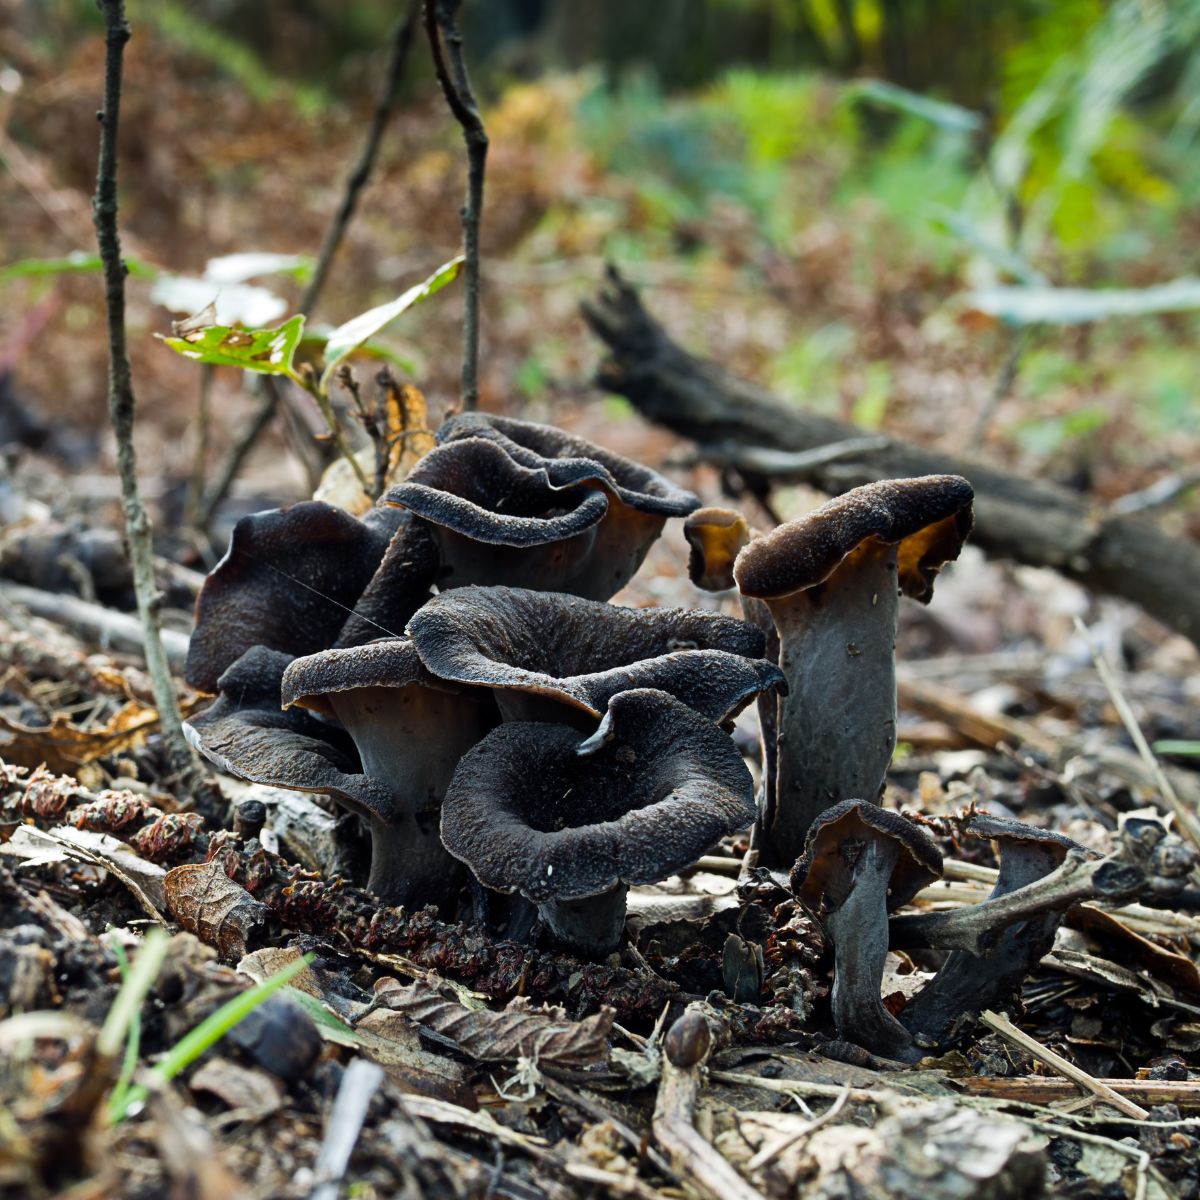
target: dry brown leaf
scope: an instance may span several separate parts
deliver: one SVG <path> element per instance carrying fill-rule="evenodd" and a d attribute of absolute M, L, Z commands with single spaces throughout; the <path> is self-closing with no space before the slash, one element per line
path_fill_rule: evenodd
<path fill-rule="evenodd" d="M 555 1007 L 532 1008 L 525 998 L 516 998 L 503 1011 L 470 1010 L 422 980 L 406 986 L 391 977 L 379 980 L 374 987 L 380 1004 L 455 1041 L 464 1052 L 481 1061 L 510 1061 L 522 1058 L 563 1066 L 583 1066 L 605 1057 L 615 1011 L 606 1007 L 579 1022 L 568 1019 L 563 1009 Z"/>
<path fill-rule="evenodd" d="M 425 398 L 417 388 L 408 384 L 399 385 L 389 378 L 388 385 L 380 387 L 380 429 L 389 446 L 388 465 L 383 482 L 384 491 L 404 480 L 416 464 L 436 443 L 430 428 Z M 340 456 L 325 471 L 313 497 L 341 508 L 357 516 L 363 515 L 374 506 L 374 500 L 364 492 L 357 476 L 347 460 Z M 357 451 L 354 457 L 368 478 L 373 478 L 376 464 L 374 446 Z"/>
<path fill-rule="evenodd" d="M 0 714 L 0 755 L 19 766 L 34 767 L 44 763 L 51 772 L 72 775 L 80 765 L 123 750 L 138 743 L 158 722 L 157 709 L 132 699 L 123 705 L 105 724 L 80 728 L 64 715 L 56 715 L 48 726 L 28 727 Z"/>
<path fill-rule="evenodd" d="M 249 938 L 266 920 L 267 909 L 241 886 L 230 879 L 216 862 L 200 864 L 186 864 L 168 870 L 164 882 L 164 894 L 167 911 L 184 929 L 195 934 L 205 944 L 215 947 L 225 961 L 236 961 L 245 955 Z"/>

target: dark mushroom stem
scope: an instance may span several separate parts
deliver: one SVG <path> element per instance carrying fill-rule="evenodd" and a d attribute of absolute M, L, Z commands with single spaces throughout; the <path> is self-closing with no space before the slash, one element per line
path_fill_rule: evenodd
<path fill-rule="evenodd" d="M 830 1004 L 839 1036 L 882 1056 L 909 1063 L 922 1057 L 909 1032 L 885 1009 L 880 995 L 888 945 L 888 913 L 941 873 L 941 857 L 927 832 L 896 813 L 863 801 L 847 800 L 821 813 L 810 829 L 804 853 L 792 872 L 792 883 L 798 898 L 817 914 L 834 950 L 834 977 Z"/>
<path fill-rule="evenodd" d="M 1050 949 L 1064 913 L 1060 909 L 1016 923 L 1001 931 L 989 951 L 981 956 L 962 950 L 952 951 L 931 982 L 903 1009 L 900 1019 L 919 1045 L 942 1050 L 954 1042 L 956 1033 L 986 1009 L 1009 1007 L 1027 975 Z M 999 849 L 1000 867 L 989 901 L 1009 894 L 1053 873 L 1072 850 L 1083 854 L 1083 848 L 1064 835 L 978 813 L 967 822 L 964 832 L 972 838 L 990 838 Z"/>
<path fill-rule="evenodd" d="M 766 601 L 780 636 L 780 662 L 788 689 L 778 708 L 776 787 L 773 806 L 765 805 L 754 840 L 763 866 L 787 868 L 801 852 L 808 829 L 823 809 L 854 795 L 874 800 L 881 795 L 895 743 L 896 702 L 894 652 L 900 591 L 924 604 L 931 598 L 934 578 L 942 565 L 956 557 L 971 526 L 972 488 L 958 476 L 931 476 L 913 479 L 887 480 L 857 488 L 749 543 L 738 553 L 733 572 L 743 597 Z"/>
<path fill-rule="evenodd" d="M 365 774 L 392 797 L 386 812 L 367 804 L 360 809 L 370 824 L 372 856 L 368 888 L 389 902 L 413 906 L 449 903 L 463 879 L 460 865 L 444 848 L 438 835 L 443 794 L 463 754 L 484 736 L 495 717 L 488 693 L 477 689 L 459 689 L 435 679 L 425 671 L 408 639 L 391 639 L 356 647 L 334 649 L 296 660 L 284 675 L 281 694 L 285 707 L 298 705 L 335 717 L 354 739 Z"/>
<path fill-rule="evenodd" d="M 769 602 L 781 641 L 781 666 L 789 689 L 778 700 L 776 801 L 768 838 L 786 860 L 794 847 L 797 851 L 818 814 L 848 797 L 879 798 L 895 747 L 896 714 L 895 643 L 899 603 L 896 546 L 876 542 L 857 552 L 824 584 Z"/>

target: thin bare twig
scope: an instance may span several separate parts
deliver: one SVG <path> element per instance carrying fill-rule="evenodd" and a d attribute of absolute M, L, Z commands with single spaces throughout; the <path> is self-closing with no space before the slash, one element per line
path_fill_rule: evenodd
<path fill-rule="evenodd" d="M 1075 628 L 1084 639 L 1098 674 L 1108 693 L 1115 709 L 1139 754 L 1155 781 L 1165 804 L 1174 814 L 1181 834 L 1195 847 L 1200 848 L 1200 819 L 1179 796 L 1147 741 L 1107 659 L 1097 650 L 1084 623 L 1076 616 Z"/>
<path fill-rule="evenodd" d="M 462 371 L 461 376 L 462 406 L 468 412 L 478 406 L 478 375 L 480 264 L 479 243 L 488 139 L 470 82 L 463 52 L 463 39 L 457 22 L 461 0 L 423 0 L 424 24 L 430 45 L 435 72 L 453 116 L 461 127 L 468 157 L 468 176 L 466 202 L 462 214 L 464 236 L 465 280 Z"/>
<path fill-rule="evenodd" d="M 345 236 L 362 191 L 371 176 L 384 133 L 397 104 L 405 67 L 415 33 L 420 0 L 410 0 L 409 8 L 393 33 L 389 61 L 359 158 L 347 177 L 341 201 L 323 240 L 313 274 L 300 301 L 299 311 L 310 317 L 324 288 L 332 261 Z M 230 450 L 204 507 L 200 528 L 207 528 L 237 477 L 250 451 L 272 420 L 281 402 L 286 403 L 283 386 L 266 387 L 260 404 L 240 439 Z"/>
<path fill-rule="evenodd" d="M 126 348 L 124 267 L 118 229 L 117 152 L 124 46 L 131 36 L 122 0 L 99 0 L 106 28 L 104 107 L 99 115 L 101 130 L 96 191 L 93 202 L 93 216 L 104 273 L 109 347 L 108 404 L 117 443 L 117 461 L 136 598 L 143 631 L 146 660 L 167 754 L 186 791 L 193 792 L 205 778 L 185 738 L 159 624 L 160 597 L 154 580 L 153 526 L 140 498 L 133 436 L 135 405 L 131 369 Z"/>
<path fill-rule="evenodd" d="M 1106 1085 L 1017 1027 L 1004 1016 L 988 1010 L 980 1014 L 980 1023 L 1043 1062 L 1068 1079 L 1089 1091 L 1095 1096 L 1124 1114 L 1141 1120 L 1149 1117 L 1148 1111 Z"/>

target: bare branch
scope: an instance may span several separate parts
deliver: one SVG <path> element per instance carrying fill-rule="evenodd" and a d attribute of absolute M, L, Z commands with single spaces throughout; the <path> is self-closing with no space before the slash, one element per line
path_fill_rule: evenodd
<path fill-rule="evenodd" d="M 108 405 L 117 443 L 117 462 L 137 605 L 143 628 L 146 661 L 167 753 L 172 767 L 189 793 L 194 792 L 205 779 L 185 738 L 159 626 L 160 598 L 154 576 L 152 524 L 139 495 L 133 439 L 135 401 L 126 343 L 124 279 L 127 270 L 122 260 L 117 218 L 118 134 L 124 46 L 130 37 L 122 0 L 100 0 L 106 31 L 104 106 L 99 115 L 101 131 L 96 191 L 93 201 L 93 216 L 104 273 L 109 348 Z"/>
<path fill-rule="evenodd" d="M 470 411 L 478 407 L 478 367 L 480 276 L 480 252 L 479 245 L 488 139 L 469 79 L 463 52 L 463 40 L 458 25 L 458 14 L 462 0 L 424 0 L 424 24 L 430 44 L 435 71 L 451 112 L 462 129 L 468 157 L 467 200 L 461 214 L 464 232 L 465 284 L 461 387 L 463 409 Z"/>

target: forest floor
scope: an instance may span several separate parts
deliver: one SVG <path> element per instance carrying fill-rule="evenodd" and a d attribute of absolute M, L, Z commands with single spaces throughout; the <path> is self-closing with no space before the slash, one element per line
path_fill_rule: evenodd
<path fill-rule="evenodd" d="M 334 818 L 316 803 L 227 780 L 197 805 L 182 799 L 166 766 L 140 657 L 80 636 L 70 619 L 37 616 L 11 584 L 129 611 L 132 596 L 119 564 L 119 496 L 104 412 L 105 353 L 100 285 L 94 273 L 0 276 L 0 525 L 0 995 L 0 1197 L 317 1196 L 467 1196 L 991 1196 L 1031 1194 L 1192 1198 L 1200 1194 L 1200 919 L 1194 889 L 1074 905 L 1007 1022 L 971 1026 L 951 1052 L 903 1069 L 835 1040 L 829 1014 L 830 956 L 817 929 L 780 889 L 737 887 L 741 841 L 728 842 L 700 868 L 634 898 L 630 949 L 599 965 L 537 950 L 526 959 L 426 913 L 388 913 L 324 869 L 339 852 Z M 646 258 L 627 267 L 678 339 L 754 379 L 785 360 L 791 321 L 852 327 L 865 359 L 826 398 L 834 415 L 861 418 L 868 362 L 887 362 L 890 396 L 877 427 L 923 443 L 1073 484 L 1102 502 L 1147 486 L 1197 455 L 1200 437 L 1189 428 L 1160 434 L 1117 374 L 1091 399 L 1107 417 L 1084 441 L 1028 435 L 1071 412 L 1085 383 L 1065 384 L 1049 401 L 1022 378 L 980 427 L 1005 353 L 1005 331 L 933 319 L 962 281 L 957 267 L 855 250 L 863 209 L 818 212 L 784 254 L 765 246 L 745 213 L 727 204 L 675 229 L 668 258 L 630 180 L 605 176 L 572 125 L 578 80 L 515 87 L 488 114 L 493 142 L 486 227 L 483 408 L 554 423 L 667 472 L 711 503 L 729 502 L 715 469 L 684 463 L 689 448 L 589 382 L 599 353 L 578 319 L 578 302 L 598 288 L 613 225 L 644 223 Z M 1198 650 L 1122 602 L 1094 597 L 1052 572 L 989 561 L 968 545 L 928 608 L 906 604 L 901 615 L 899 743 L 886 801 L 931 817 L 950 869 L 914 899 L 914 911 L 950 911 L 986 899 L 995 875 L 990 847 L 958 838 L 951 817 L 971 805 L 1063 832 L 1101 855 L 1121 853 L 1131 815 L 1170 811 L 1162 783 L 1117 711 L 1125 701 L 1149 742 L 1200 740 Z M 194 275 L 218 255 L 250 250 L 310 254 L 319 243 L 362 128 L 361 110 L 299 117 L 287 97 L 253 103 L 180 51 L 150 38 L 131 55 L 125 118 L 126 250 L 135 259 Z M 265 433 L 210 531 L 189 529 L 184 515 L 199 444 L 207 477 L 238 437 L 255 402 L 235 372 L 215 373 L 204 426 L 197 419 L 198 371 L 153 340 L 172 319 L 137 277 L 129 282 L 141 473 L 158 525 L 169 629 L 186 635 L 196 591 L 239 515 L 311 495 L 315 411 Z M 89 249 L 99 41 L 54 64 L 11 32 L 5 54 L 21 67 L 22 91 L 1 96 L 0 259 L 7 262 Z M 461 158 L 441 107 L 428 96 L 399 118 L 317 316 L 340 320 L 422 278 L 457 250 Z M 393 341 L 438 414 L 450 407 L 458 376 L 458 304 L 433 301 Z M 315 956 L 289 986 L 168 1082 L 155 1071 L 216 1008 L 308 952 Z M 681 530 L 674 521 L 617 603 L 727 608 L 688 583 Z M 730 999 L 722 955 L 739 904 L 769 923 L 767 987 L 754 1004 Z M 172 933 L 131 1042 L 104 1036 L 146 930 Z M 1055 356 L 1106 364 L 1187 335 L 1166 318 L 1152 332 L 1056 334 Z M 704 1067 L 682 1067 L 662 1051 L 663 1031 L 698 1002 L 717 1037 Z M 561 1006 L 535 1034 L 538 1054 L 490 1015 L 518 996 Z M 891 955 L 884 998 L 897 1011 L 934 972 L 927 953 Z M 1165 756 L 1168 784 L 1194 813 L 1200 800 L 1196 755 Z M 1160 518 L 1181 537 L 1200 533 L 1200 508 L 1183 501 Z M 251 798 L 267 804 L 267 826 L 226 828 Z M 685 897 L 697 897 L 704 922 L 655 918 Z M 786 488 L 772 502 L 787 516 L 819 498 Z M 752 712 L 738 741 L 757 770 Z M 1115 684 L 1098 674 L 1092 648 L 1113 665 Z M 206 702 L 179 683 L 185 714 Z"/>

